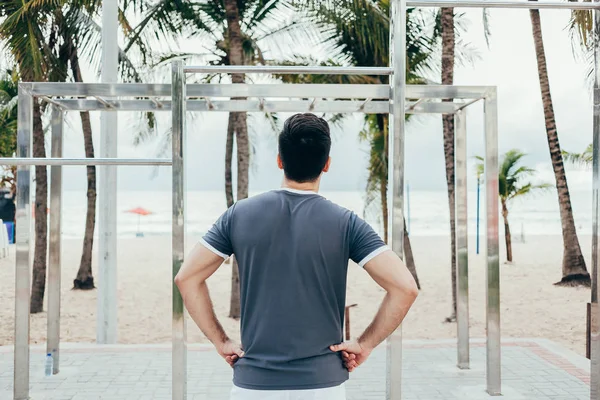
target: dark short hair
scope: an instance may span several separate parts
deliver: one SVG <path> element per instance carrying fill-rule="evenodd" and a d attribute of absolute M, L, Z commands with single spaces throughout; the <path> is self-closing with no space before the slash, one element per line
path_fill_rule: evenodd
<path fill-rule="evenodd" d="M 283 130 L 279 136 L 279 153 L 286 178 L 299 183 L 315 181 L 320 175 L 328 160 L 331 146 L 330 129 L 328 124 L 324 119 L 309 113 L 296 114 L 286 120 Z"/>

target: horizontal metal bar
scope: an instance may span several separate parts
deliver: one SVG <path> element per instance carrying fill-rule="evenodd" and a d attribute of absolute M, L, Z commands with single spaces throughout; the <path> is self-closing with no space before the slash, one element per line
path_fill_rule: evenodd
<path fill-rule="evenodd" d="M 343 84 L 199 84 L 199 85 L 186 85 L 188 97 L 248 97 L 271 98 L 325 98 L 348 99 L 364 99 L 368 98 L 379 99 L 389 99 L 389 85 Z"/>
<path fill-rule="evenodd" d="M 406 90 L 406 98 L 414 100 L 421 99 L 480 99 L 486 97 L 495 88 L 491 86 L 464 86 L 442 85 L 407 85 Z"/>
<path fill-rule="evenodd" d="M 600 9 L 600 3 L 594 2 L 562 2 L 536 1 L 498 1 L 476 0 L 467 1 L 461 0 L 407 0 L 407 7 L 427 7 L 460 8 L 509 8 L 532 9 L 562 9 L 577 10 Z"/>
<path fill-rule="evenodd" d="M 183 72 L 190 73 L 226 73 L 230 74 L 237 73 L 253 73 L 276 74 L 315 74 L 338 75 L 392 75 L 393 69 L 386 67 L 338 67 L 316 66 L 185 66 Z"/>
<path fill-rule="evenodd" d="M 321 98 L 354 99 L 388 99 L 390 91 L 388 85 L 342 84 L 191 84 L 186 86 L 187 97 L 247 97 L 270 98 Z M 123 84 L 47 83 L 40 83 L 20 83 L 25 90 L 35 96 L 56 96 L 93 97 L 97 96 L 108 97 L 161 97 L 170 98 L 171 94 L 170 84 Z M 458 86 L 436 85 L 406 85 L 406 98 L 414 100 L 423 99 L 479 99 L 487 96 L 494 88 L 489 86 Z M 115 100 L 110 102 L 117 110 L 119 102 Z M 146 110 L 156 109 L 151 107 Z M 97 109 L 105 109 L 104 106 Z"/>
<path fill-rule="evenodd" d="M 168 166 L 172 165 L 171 159 L 141 159 L 103 158 L 18 158 L 0 157 L 0 165 L 31 166 L 72 166 L 81 165 L 85 166 L 96 165 L 136 166 L 150 165 L 161 166 Z"/>
<path fill-rule="evenodd" d="M 316 98 L 389 99 L 389 85 L 344 84 L 191 84 L 186 86 L 187 97 L 233 97 Z M 20 83 L 24 88 L 34 96 L 74 96 L 81 97 L 86 96 L 93 97 L 97 96 L 108 97 L 171 97 L 171 89 L 169 84 L 141 84 L 129 83 L 115 84 L 81 83 L 57 83 L 38 82 L 34 83 Z M 410 85 L 406 85 L 406 99 L 435 98 L 475 99 L 485 97 L 492 87 L 484 86 L 411 85 Z M 114 105 L 118 102 L 110 102 Z"/>
<path fill-rule="evenodd" d="M 96 96 L 109 97 L 136 97 L 171 96 L 171 92 L 170 85 L 166 84 L 123 83 L 65 83 L 43 82 L 35 82 L 31 83 L 20 83 L 19 86 L 33 96 L 72 96 L 83 97 L 87 96 L 92 97 Z"/>
<path fill-rule="evenodd" d="M 299 112 L 303 111 L 337 113 L 349 113 L 360 112 L 368 114 L 389 113 L 390 101 L 368 101 L 370 102 L 347 100 L 321 100 L 314 103 L 310 100 L 287 100 L 273 101 L 251 100 L 216 100 L 212 101 L 202 100 L 188 100 L 186 107 L 187 111 L 204 112 L 212 111 L 221 112 Z M 90 111 L 94 110 L 113 111 L 170 111 L 172 105 L 172 101 L 164 101 L 161 108 L 150 100 L 121 100 L 110 103 L 116 108 L 108 108 L 96 100 L 72 99 L 68 100 L 57 100 L 61 107 L 67 111 Z M 417 104 L 412 102 L 407 102 L 406 112 L 413 114 L 440 113 L 444 114 L 456 112 L 463 103 L 439 102 L 425 102 Z"/>
<path fill-rule="evenodd" d="M 186 88 L 187 97 L 235 97 L 312 98 L 316 97 L 329 98 L 352 98 L 357 99 L 364 98 L 389 99 L 389 85 L 343 84 L 188 84 Z M 80 84 L 32 83 L 30 92 L 35 96 L 72 96 L 81 97 L 85 96 L 94 97 L 98 96 L 109 97 L 171 97 L 170 85 L 132 84 Z"/>

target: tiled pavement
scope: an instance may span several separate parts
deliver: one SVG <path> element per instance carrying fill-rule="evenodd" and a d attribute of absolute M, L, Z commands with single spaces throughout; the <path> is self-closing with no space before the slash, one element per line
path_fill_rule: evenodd
<path fill-rule="evenodd" d="M 156 399 L 171 399 L 171 355 L 169 346 L 136 345 L 103 346 L 65 344 L 61 351 L 61 374 L 48 378 L 44 377 L 44 349 L 40 347 L 33 348 L 31 354 L 31 400 Z M 589 399 L 589 364 L 585 358 L 574 354 L 549 341 L 541 340 L 515 340 L 503 343 L 502 364 L 503 400 L 568 400 Z M 468 400 L 491 399 L 485 391 L 485 348 L 483 342 L 475 341 L 471 348 L 471 370 L 456 369 L 456 350 L 451 341 L 405 341 L 403 356 L 403 400 Z M 208 346 L 190 345 L 188 355 L 188 399 L 226 400 L 231 386 L 231 370 Z M 347 400 L 383 400 L 385 396 L 385 348 L 377 348 L 369 360 L 352 374 L 347 386 Z M 12 399 L 12 368 L 13 356 L 11 347 L 0 347 L 0 400 Z"/>

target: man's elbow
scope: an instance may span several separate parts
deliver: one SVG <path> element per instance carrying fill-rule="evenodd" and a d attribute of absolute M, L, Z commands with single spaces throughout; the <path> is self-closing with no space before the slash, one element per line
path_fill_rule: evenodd
<path fill-rule="evenodd" d="M 415 280 L 411 278 L 410 280 L 403 282 L 399 282 L 396 286 L 395 284 L 391 291 L 403 299 L 404 302 L 410 302 L 411 304 L 415 301 L 419 294 L 419 290 Z"/>
<path fill-rule="evenodd" d="M 183 274 L 180 272 L 174 277 L 174 282 L 177 287 L 182 295 L 188 292 L 196 290 L 200 286 L 205 283 L 205 279 L 199 279 L 196 275 Z"/>

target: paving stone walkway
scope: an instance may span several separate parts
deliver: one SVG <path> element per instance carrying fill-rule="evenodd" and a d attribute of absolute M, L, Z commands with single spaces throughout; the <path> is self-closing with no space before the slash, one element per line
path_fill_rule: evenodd
<path fill-rule="evenodd" d="M 31 400 L 37 400 L 138 400 L 171 399 L 171 355 L 169 346 L 135 345 L 104 346 L 64 344 L 61 354 L 61 373 L 52 377 L 44 377 L 44 348 L 38 347 L 31 350 Z M 546 340 L 515 340 L 503 343 L 502 358 L 502 400 L 589 400 L 589 361 Z M 471 349 L 471 370 L 456 369 L 456 349 L 451 341 L 405 341 L 403 356 L 403 400 L 474 400 L 493 399 L 485 391 L 485 348 L 483 342 L 473 342 Z M 188 400 L 227 400 L 231 386 L 231 370 L 210 347 L 190 344 L 188 355 Z M 375 349 L 371 358 L 352 374 L 347 384 L 347 400 L 385 400 L 385 348 Z M 12 399 L 13 360 L 12 347 L 0 347 L 0 400 Z"/>

